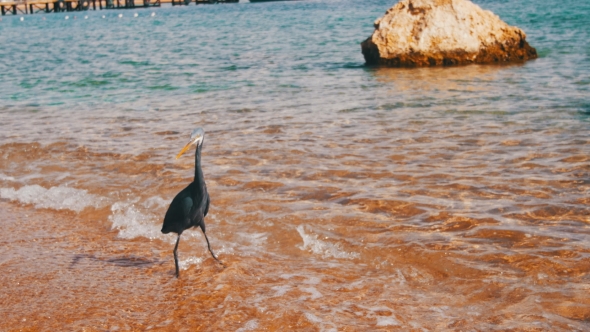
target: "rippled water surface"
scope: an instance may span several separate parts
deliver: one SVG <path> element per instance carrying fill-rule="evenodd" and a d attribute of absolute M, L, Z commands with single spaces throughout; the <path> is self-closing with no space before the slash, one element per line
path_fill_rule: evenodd
<path fill-rule="evenodd" d="M 2 330 L 126 330 L 281 331 L 454 330 L 582 331 L 590 329 L 590 46 L 590 5 L 582 1 L 475 1 L 512 25 L 522 27 L 541 58 L 524 64 L 413 69 L 365 68 L 359 43 L 373 32 L 373 22 L 394 2 L 333 0 L 235 4 L 78 13 L 29 15 L 24 18 L 4 16 L 0 24 L 0 222 L 4 231 L 0 237 L 0 309 Z M 219 267 L 210 257 L 201 231 L 185 231 L 180 244 L 181 278 L 174 278 L 173 235 L 160 234 L 162 218 L 172 197 L 193 179 L 193 154 L 174 160 L 194 127 L 204 127 L 203 169 L 213 204 L 205 221 L 212 247 L 228 268 Z"/>

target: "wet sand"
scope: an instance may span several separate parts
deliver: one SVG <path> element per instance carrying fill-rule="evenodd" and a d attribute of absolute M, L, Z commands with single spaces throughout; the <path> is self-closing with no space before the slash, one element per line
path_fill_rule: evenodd
<path fill-rule="evenodd" d="M 588 250 L 560 250 L 558 242 L 534 255 L 523 249 L 549 245 L 550 239 L 524 236 L 518 232 L 478 232 L 475 236 L 522 253 L 507 255 L 476 255 L 477 250 L 464 251 L 451 244 L 416 244 L 388 241 L 386 248 L 364 248 L 352 265 L 325 261 L 311 254 L 294 252 L 277 259 L 272 252 L 248 256 L 220 255 L 228 267 L 224 269 L 204 255 L 202 263 L 181 272 L 181 279 L 174 278 L 170 246 L 160 241 L 120 240 L 107 223 L 97 221 L 92 225 L 81 225 L 74 214 L 46 211 L 37 211 L 1 202 L 4 219 L 3 260 L 1 266 L 3 330 L 50 330 L 54 329 L 97 330 L 239 330 L 327 330 L 418 330 L 423 328 L 437 330 L 582 330 L 590 317 L 587 276 L 590 266 L 588 259 L 580 259 L 588 254 Z M 388 229 L 373 226 L 365 229 L 364 236 L 372 242 L 384 237 Z M 180 257 L 191 251 L 204 249 L 199 242 L 188 245 L 181 241 Z M 299 238 L 281 238 L 282 246 L 295 248 Z M 469 266 L 482 264 L 490 268 L 485 271 Z M 455 224 L 469 223 L 469 220 L 456 220 Z"/>
<path fill-rule="evenodd" d="M 241 328 L 256 330 L 317 330 L 335 328 L 339 330 L 412 330 L 413 323 L 419 323 L 421 328 L 440 330 L 480 330 L 507 329 L 525 331 L 556 329 L 569 330 L 582 329 L 590 315 L 587 278 L 590 262 L 578 258 L 589 253 L 547 249 L 540 254 L 498 255 L 482 255 L 474 262 L 469 254 L 451 246 L 421 246 L 392 242 L 387 249 L 366 248 L 352 266 L 334 262 L 323 262 L 309 254 L 294 254 L 288 259 L 275 260 L 272 253 L 248 257 L 232 255 L 221 255 L 228 268 L 221 268 L 210 258 L 205 258 L 202 264 L 181 272 L 181 279 L 174 278 L 170 249 L 159 241 L 120 240 L 108 224 L 98 222 L 90 226 L 79 224 L 73 214 L 45 211 L 39 212 L 1 202 L 5 225 L 3 234 L 2 291 L 3 330 L 74 329 L 97 330 L 237 330 Z M 528 238 L 515 232 L 479 234 L 506 246 L 526 248 L 538 246 L 544 239 Z M 488 272 L 473 268 L 464 261 L 489 265 Z M 378 257 L 388 262 L 380 265 L 363 263 L 373 261 Z M 181 254 L 196 248 L 181 244 Z M 371 234 L 376 238 L 385 231 L 373 228 Z M 439 307 L 455 309 L 443 315 Z"/>

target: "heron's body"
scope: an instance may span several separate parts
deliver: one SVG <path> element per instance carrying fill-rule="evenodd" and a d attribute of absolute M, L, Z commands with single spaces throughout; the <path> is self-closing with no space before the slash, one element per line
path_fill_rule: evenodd
<path fill-rule="evenodd" d="M 209 241 L 206 234 L 206 229 L 204 219 L 208 212 L 210 201 L 201 167 L 201 150 L 204 137 L 204 132 L 201 128 L 197 128 L 191 136 L 191 140 L 178 155 L 177 158 L 181 156 L 191 145 L 196 144 L 195 163 L 195 173 L 194 180 L 188 186 L 178 193 L 172 201 L 165 215 L 162 229 L 162 233 L 166 234 L 172 232 L 177 233 L 178 236 L 174 250 L 174 254 L 176 271 L 176 276 L 179 277 L 179 271 L 177 253 L 178 244 L 183 231 L 193 227 L 200 227 L 206 239 L 209 250 L 214 259 L 221 263 L 213 253 L 211 249 Z"/>
<path fill-rule="evenodd" d="M 209 206 L 209 197 L 205 187 L 201 189 L 194 181 L 178 193 L 172 201 L 168 210 L 165 216 L 162 231 L 165 235 L 171 231 L 180 235 L 183 231 L 192 227 L 200 227 L 205 233 L 205 227 L 204 218 L 207 214 Z"/>

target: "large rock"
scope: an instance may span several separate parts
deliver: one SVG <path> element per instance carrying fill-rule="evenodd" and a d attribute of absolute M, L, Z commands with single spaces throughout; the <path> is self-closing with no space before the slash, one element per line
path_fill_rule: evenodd
<path fill-rule="evenodd" d="M 536 50 L 527 43 L 525 33 L 517 27 L 509 26 L 490 11 L 484 10 L 467 0 L 402 0 L 386 12 L 385 16 L 375 21 L 375 33 L 360 45 L 367 64 L 400 67 L 448 65 L 475 63 L 495 63 L 513 61 L 522 61 L 538 57 Z"/>

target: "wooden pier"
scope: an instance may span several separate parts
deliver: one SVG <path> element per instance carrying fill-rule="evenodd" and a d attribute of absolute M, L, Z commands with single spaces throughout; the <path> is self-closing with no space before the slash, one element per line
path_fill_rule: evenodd
<path fill-rule="evenodd" d="M 167 2 L 170 3 L 174 6 L 179 5 L 188 5 L 192 2 L 194 2 L 198 5 L 199 4 L 205 4 L 226 3 L 237 3 L 240 1 L 238 0 L 166 0 L 163 2 Z"/>
<path fill-rule="evenodd" d="M 153 7 L 160 7 L 162 3 L 169 3 L 173 6 L 182 5 L 189 5 L 192 1 L 196 4 L 232 3 L 236 3 L 240 0 L 29 0 L 8 0 L 10 1 L 0 0 L 0 11 L 1 15 L 10 15 L 31 14 L 43 12 L 45 13 L 58 12 L 68 12 L 85 11 L 90 9 L 94 10 L 111 9 L 127 9 Z"/>

